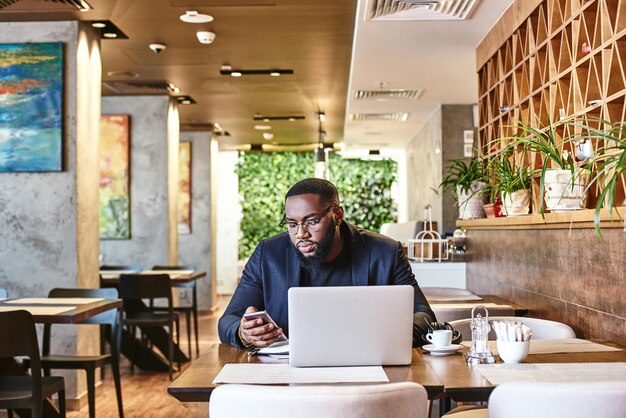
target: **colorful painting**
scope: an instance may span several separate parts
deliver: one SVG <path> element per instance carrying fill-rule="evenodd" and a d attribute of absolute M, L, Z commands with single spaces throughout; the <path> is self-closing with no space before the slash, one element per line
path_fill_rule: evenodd
<path fill-rule="evenodd" d="M 32 43 L 28 44 L 0 44 L 0 172 L 41 172 L 62 170 L 63 49 L 63 43 Z"/>
<path fill-rule="evenodd" d="M 191 234 L 191 142 L 179 142 L 179 183 L 178 206 L 178 234 Z"/>
<path fill-rule="evenodd" d="M 100 207 L 99 226 L 101 239 L 130 239 L 130 199 L 129 190 L 130 182 L 129 145 L 130 141 L 129 136 L 129 115 L 102 115 L 100 122 Z"/>

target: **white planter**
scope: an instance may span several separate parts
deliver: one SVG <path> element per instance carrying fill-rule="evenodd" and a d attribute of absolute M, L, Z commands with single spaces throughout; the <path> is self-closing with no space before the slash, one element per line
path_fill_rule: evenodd
<path fill-rule="evenodd" d="M 507 193 L 503 194 L 503 208 L 506 215 L 509 216 L 525 215 L 529 213 L 531 199 L 530 198 L 530 192 L 527 190 L 518 190 L 512 193 Z"/>
<path fill-rule="evenodd" d="M 545 179 L 544 183 L 546 208 L 552 211 L 567 210 L 575 210 L 584 208 L 586 205 L 586 193 L 589 180 L 589 172 L 586 170 L 576 170 L 574 173 L 575 178 L 572 184 L 572 173 L 568 170 L 547 170 L 545 174 Z"/>
<path fill-rule="evenodd" d="M 486 184 L 482 182 L 474 182 L 469 191 L 465 192 L 461 190 L 461 187 L 457 187 L 457 192 L 459 208 L 459 219 L 466 219 L 485 218 L 485 213 L 483 207 L 485 195 L 479 192 Z"/>

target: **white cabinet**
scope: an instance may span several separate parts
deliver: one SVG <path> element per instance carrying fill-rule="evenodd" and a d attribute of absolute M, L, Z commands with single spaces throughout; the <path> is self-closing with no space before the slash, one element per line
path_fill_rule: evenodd
<path fill-rule="evenodd" d="M 446 287 L 466 289 L 466 262 L 410 262 L 412 270 L 420 287 Z"/>

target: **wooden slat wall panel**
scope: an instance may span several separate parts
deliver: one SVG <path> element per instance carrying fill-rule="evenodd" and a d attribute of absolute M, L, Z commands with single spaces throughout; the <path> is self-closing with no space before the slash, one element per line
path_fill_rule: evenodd
<path fill-rule="evenodd" d="M 626 281 L 626 233 L 619 229 L 604 230 L 605 241 L 601 241 L 592 230 L 577 229 L 572 231 L 564 230 L 468 230 L 468 255 L 467 274 L 468 288 L 476 293 L 497 295 L 531 309 L 530 316 L 554 320 L 566 323 L 573 327 L 580 338 L 601 338 L 626 346 L 626 292 L 624 288 Z"/>

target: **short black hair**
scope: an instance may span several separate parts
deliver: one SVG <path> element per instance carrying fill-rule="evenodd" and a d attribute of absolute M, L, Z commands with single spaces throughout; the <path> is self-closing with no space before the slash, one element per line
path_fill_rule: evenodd
<path fill-rule="evenodd" d="M 330 203 L 339 206 L 339 196 L 338 191 L 334 184 L 327 180 L 316 178 L 307 178 L 296 183 L 289 189 L 285 197 L 285 201 L 288 197 L 306 194 L 314 194 L 320 196 L 324 202 Z"/>

